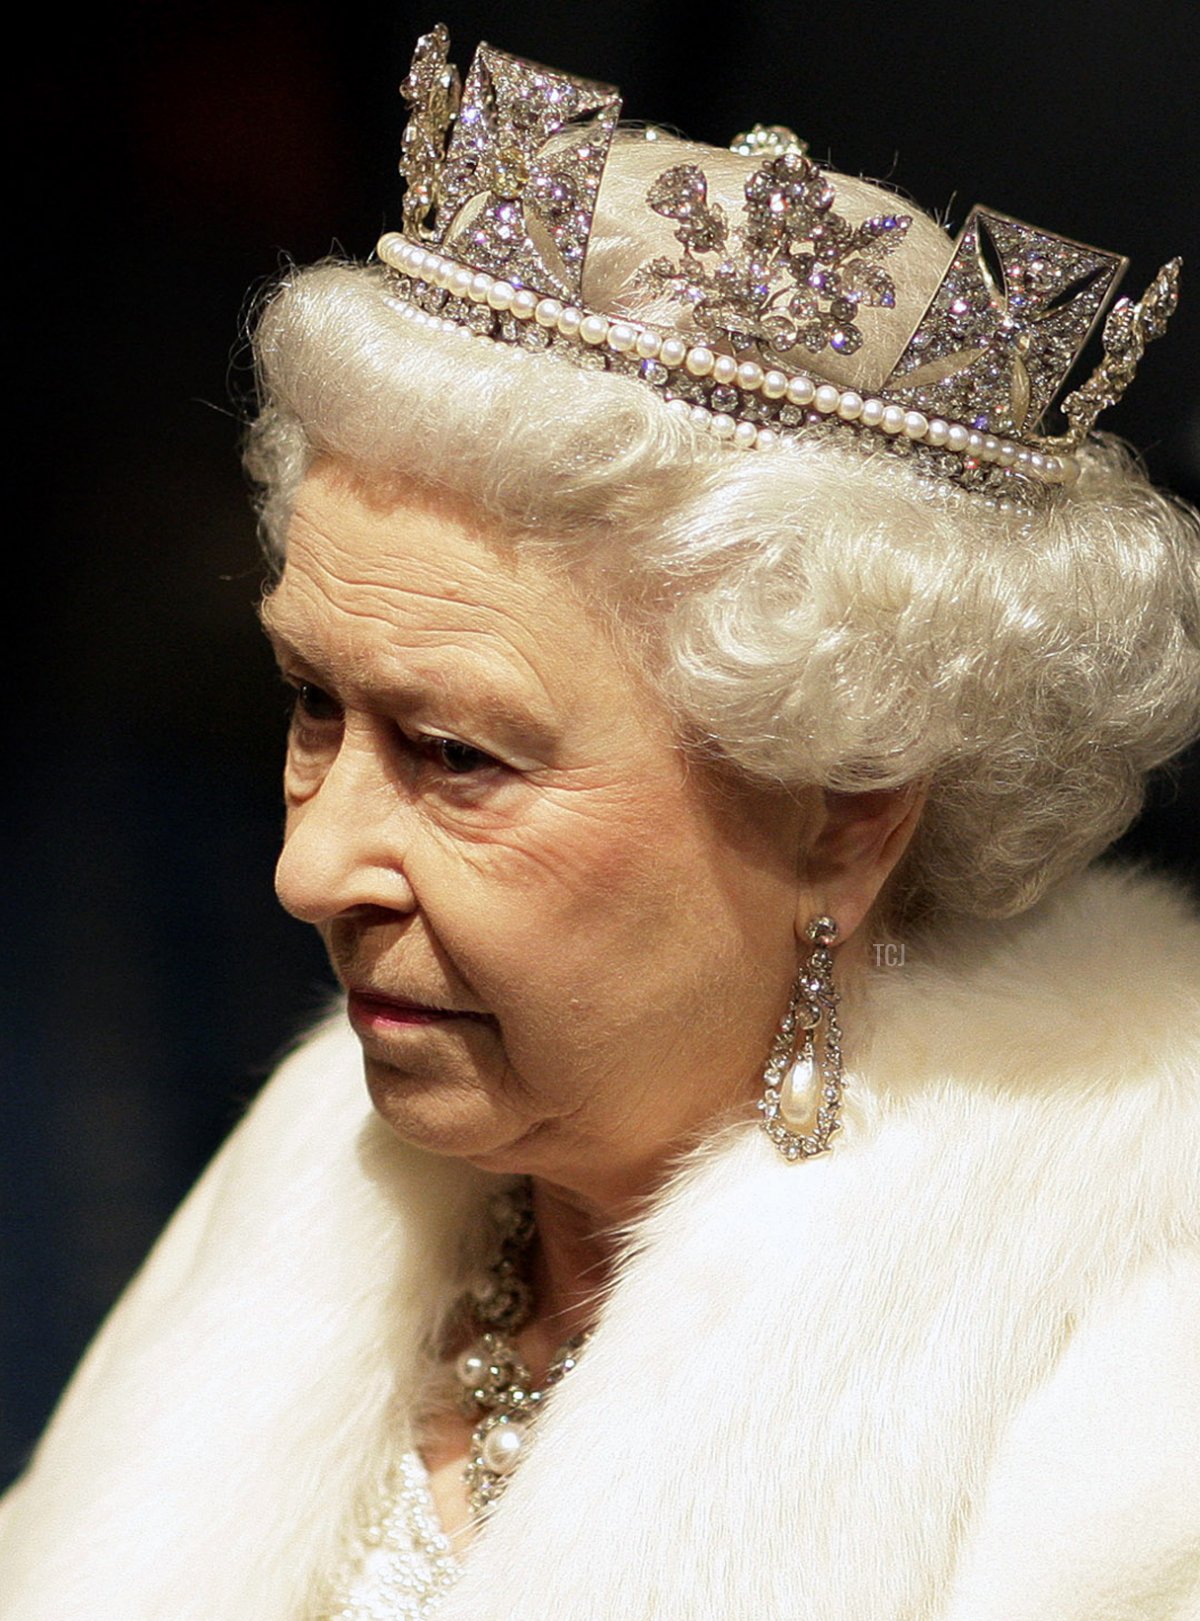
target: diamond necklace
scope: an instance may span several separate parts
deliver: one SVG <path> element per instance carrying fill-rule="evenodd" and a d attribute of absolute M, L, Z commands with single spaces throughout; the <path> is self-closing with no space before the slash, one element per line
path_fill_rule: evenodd
<path fill-rule="evenodd" d="M 460 1405 L 465 1416 L 479 1419 L 472 1436 L 465 1479 L 471 1508 L 476 1518 L 501 1495 L 547 1392 L 573 1367 L 586 1336 L 572 1338 L 554 1354 L 542 1389 L 534 1389 L 527 1369 L 504 1335 L 518 1332 L 531 1315 L 532 1295 L 527 1276 L 530 1247 L 535 1234 L 530 1187 L 526 1182 L 492 1200 L 491 1211 L 499 1233 L 499 1255 L 481 1283 L 466 1296 L 479 1338 L 457 1360 L 456 1371 L 463 1388 Z M 368 1525 L 361 1530 L 331 1589 L 331 1597 L 318 1611 L 320 1621 L 420 1621 L 433 1615 L 460 1574 L 459 1558 L 438 1520 L 427 1470 L 418 1453 L 411 1451 L 402 1455 L 381 1493 Z"/>
<path fill-rule="evenodd" d="M 520 1331 L 532 1311 L 532 1292 L 528 1277 L 529 1252 L 536 1232 L 530 1186 L 527 1181 L 491 1200 L 492 1214 L 500 1233 L 499 1253 L 484 1281 L 469 1297 L 478 1338 L 457 1358 L 456 1372 L 462 1388 L 459 1407 L 465 1417 L 478 1420 L 473 1431 L 464 1479 L 471 1511 L 478 1517 L 499 1498 L 527 1445 L 532 1426 L 549 1391 L 574 1367 L 588 1335 L 575 1336 L 555 1350 L 541 1388 L 534 1388 L 529 1370 L 507 1337 Z"/>

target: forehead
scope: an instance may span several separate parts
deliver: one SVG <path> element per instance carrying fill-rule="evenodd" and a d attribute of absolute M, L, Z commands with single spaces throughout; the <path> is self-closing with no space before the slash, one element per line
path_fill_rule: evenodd
<path fill-rule="evenodd" d="M 407 596 L 417 599 L 424 591 L 443 599 L 482 607 L 544 592 L 548 569 L 529 556 L 519 556 L 514 542 L 475 519 L 473 513 L 420 491 L 392 492 L 350 476 L 333 464 L 321 463 L 300 485 L 288 530 L 284 567 L 272 596 L 273 612 L 313 609 L 327 596 L 333 605 L 368 613 L 373 596 L 396 606 Z"/>
<path fill-rule="evenodd" d="M 561 570 L 450 505 L 422 495 L 383 496 L 326 463 L 313 472 L 301 486 L 289 531 L 285 567 L 262 612 L 266 629 L 278 646 L 323 673 L 333 670 L 340 680 L 409 679 L 439 684 L 478 677 L 559 707 L 572 705 L 589 692 L 620 687 L 627 702 L 636 683 L 605 628 Z"/>

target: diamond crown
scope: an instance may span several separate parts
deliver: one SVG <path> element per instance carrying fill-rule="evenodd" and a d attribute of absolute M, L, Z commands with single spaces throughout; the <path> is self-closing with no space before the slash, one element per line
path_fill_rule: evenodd
<path fill-rule="evenodd" d="M 1104 358 L 1087 382 L 1062 402 L 1068 431 L 1048 438 L 1037 431 L 1125 270 L 1127 260 L 976 206 L 952 245 L 941 281 L 917 315 L 900 295 L 911 217 L 897 210 L 855 219 L 840 205 L 835 184 L 788 129 L 760 126 L 736 139 L 731 150 L 752 161 L 737 218 L 715 197 L 702 164 L 686 161 L 661 170 L 645 194 L 645 208 L 671 224 L 680 251 L 647 259 L 635 282 L 679 313 L 675 326 L 651 326 L 587 306 L 583 274 L 598 197 L 621 111 L 619 91 L 479 45 L 464 84 L 449 59 L 449 33 L 441 24 L 420 39 L 402 92 L 411 109 L 399 164 L 406 181 L 402 233 L 389 233 L 378 246 L 400 309 L 503 342 L 552 349 L 579 364 L 627 373 L 657 389 L 677 412 L 748 449 L 784 435 L 844 429 L 866 444 L 918 456 L 923 469 L 985 494 L 1031 503 L 1077 476 L 1072 452 L 1130 382 L 1147 342 L 1161 334 L 1178 298 L 1179 260 L 1165 265 L 1140 301 L 1119 300 L 1104 323 Z M 856 355 L 879 373 L 874 396 L 845 387 L 845 362 Z"/>

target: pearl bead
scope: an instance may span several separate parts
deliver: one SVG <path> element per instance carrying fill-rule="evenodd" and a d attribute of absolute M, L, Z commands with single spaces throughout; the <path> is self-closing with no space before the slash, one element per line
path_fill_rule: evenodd
<path fill-rule="evenodd" d="M 468 267 L 460 266 L 454 269 L 451 275 L 450 283 L 451 291 L 460 296 L 465 297 L 469 294 L 474 277 L 474 273 Z"/>
<path fill-rule="evenodd" d="M 733 436 L 734 446 L 741 449 L 750 449 L 754 447 L 757 437 L 758 430 L 754 422 L 737 422 Z"/>
<path fill-rule="evenodd" d="M 485 1357 L 472 1350 L 467 1350 L 456 1361 L 456 1372 L 463 1385 L 471 1389 L 478 1388 L 487 1374 L 488 1363 Z"/>
<path fill-rule="evenodd" d="M 687 351 L 687 346 L 683 340 L 675 337 L 669 337 L 662 341 L 658 357 L 663 365 L 670 369 L 675 369 L 682 365 Z"/>
<path fill-rule="evenodd" d="M 923 440 L 928 432 L 929 424 L 927 417 L 921 412 L 913 410 L 905 413 L 903 421 L 903 434 L 911 440 Z"/>
<path fill-rule="evenodd" d="M 1031 472 L 1039 475 L 1045 472 L 1046 458 L 1042 453 L 1034 451 L 1030 454 L 1028 466 Z"/>
<path fill-rule="evenodd" d="M 516 290 L 512 284 L 503 280 L 498 280 L 493 283 L 488 295 L 487 302 L 496 311 L 505 311 L 511 309 L 512 303 Z"/>
<path fill-rule="evenodd" d="M 968 435 L 968 452 L 973 456 L 981 456 L 985 437 L 979 430 L 971 430 Z"/>
<path fill-rule="evenodd" d="M 811 1057 L 800 1057 L 790 1066 L 780 1091 L 779 1111 L 784 1123 L 792 1130 L 800 1130 L 810 1119 L 813 1111 L 816 1076 L 815 1066 Z"/>
<path fill-rule="evenodd" d="M 743 390 L 753 392 L 761 388 L 764 378 L 763 368 L 755 362 L 748 361 L 738 365 L 736 371 L 736 383 Z"/>
<path fill-rule="evenodd" d="M 557 322 L 558 331 L 564 336 L 573 337 L 578 335 L 583 318 L 582 311 L 572 306 L 565 306 L 562 311 Z"/>
<path fill-rule="evenodd" d="M 880 425 L 885 433 L 895 435 L 902 431 L 906 414 L 904 408 L 898 405 L 886 405 Z"/>
<path fill-rule="evenodd" d="M 481 1449 L 482 1460 L 488 1469 L 497 1474 L 503 1475 L 509 1473 L 516 1465 L 525 1437 L 523 1425 L 510 1421 L 497 1424 L 485 1436 Z"/>
<path fill-rule="evenodd" d="M 556 328 L 563 309 L 562 302 L 550 296 L 539 300 L 535 307 L 534 314 L 534 319 L 537 324 L 547 328 Z"/>
<path fill-rule="evenodd" d="M 598 345 L 604 342 L 608 332 L 609 323 L 605 317 L 591 313 L 582 319 L 579 330 L 579 335 L 583 341 L 591 345 Z"/>
<path fill-rule="evenodd" d="M 926 436 L 926 442 L 932 446 L 940 448 L 946 444 L 950 425 L 938 417 L 930 420 Z"/>
<path fill-rule="evenodd" d="M 986 435 L 984 439 L 980 454 L 985 461 L 995 462 L 999 453 L 1000 443 L 994 435 Z"/>
<path fill-rule="evenodd" d="M 733 418 L 725 413 L 714 413 L 711 419 L 711 432 L 719 439 L 725 440 L 733 438 L 736 431 L 736 424 Z"/>
<path fill-rule="evenodd" d="M 616 353 L 627 353 L 632 350 L 637 336 L 636 329 L 627 323 L 618 322 L 611 325 L 608 332 L 607 341 L 608 347 Z"/>
<path fill-rule="evenodd" d="M 840 418 L 847 421 L 853 421 L 861 417 L 864 404 L 862 396 L 855 391 L 847 390 L 842 393 L 837 408 L 837 413 Z"/>
<path fill-rule="evenodd" d="M 704 346 L 698 346 L 689 350 L 685 363 L 685 367 L 690 374 L 697 377 L 708 376 L 713 370 L 715 356 L 712 350 Z"/>
<path fill-rule="evenodd" d="M 780 399 L 787 393 L 788 379 L 784 373 L 776 369 L 766 371 L 763 381 L 762 392 L 767 399 Z"/>
<path fill-rule="evenodd" d="M 786 390 L 786 396 L 789 402 L 796 405 L 804 406 L 811 403 L 816 393 L 816 386 L 810 377 L 799 375 L 791 378 L 788 382 Z"/>
<path fill-rule="evenodd" d="M 763 426 L 758 429 L 755 442 L 757 450 L 765 450 L 774 448 L 778 442 L 778 435 L 773 429 Z"/>
<path fill-rule="evenodd" d="M 1048 455 L 1045 459 L 1044 475 L 1049 482 L 1061 482 L 1063 471 L 1063 462 L 1056 456 Z"/>
<path fill-rule="evenodd" d="M 949 427 L 946 444 L 948 449 L 957 454 L 961 454 L 966 448 L 969 441 L 969 430 L 961 424 L 954 424 Z"/>
<path fill-rule="evenodd" d="M 860 415 L 860 419 L 865 426 L 872 427 L 878 427 L 883 419 L 885 408 L 884 402 L 876 398 L 869 398 L 864 401 Z"/>
<path fill-rule="evenodd" d="M 469 291 L 472 300 L 481 303 L 486 301 L 491 287 L 494 281 L 494 277 L 482 272 L 473 275 Z"/>
<path fill-rule="evenodd" d="M 1000 441 L 997 451 L 996 461 L 999 466 L 1006 468 L 1011 467 L 1015 462 L 1017 455 L 1017 446 L 1007 441 Z"/>
<path fill-rule="evenodd" d="M 841 390 L 834 385 L 826 383 L 816 388 L 813 399 L 813 403 L 818 411 L 827 415 L 836 411 L 841 399 Z"/>
<path fill-rule="evenodd" d="M 711 415 L 705 406 L 698 405 L 691 405 L 688 411 L 689 419 L 696 427 L 707 430 L 711 422 Z"/>
<path fill-rule="evenodd" d="M 728 385 L 734 382 L 737 376 L 738 364 L 732 355 L 720 354 L 715 357 L 712 376 L 717 383 Z"/>
<path fill-rule="evenodd" d="M 675 398 L 667 402 L 667 409 L 678 418 L 690 420 L 693 408 L 687 400 Z"/>
<path fill-rule="evenodd" d="M 645 331 L 638 334 L 635 346 L 635 352 L 640 358 L 647 359 L 657 358 L 660 352 L 662 341 L 659 336 L 651 332 Z"/>
<path fill-rule="evenodd" d="M 516 291 L 512 302 L 512 312 L 518 319 L 527 320 L 532 317 L 538 301 L 538 295 L 528 288 L 523 288 Z"/>

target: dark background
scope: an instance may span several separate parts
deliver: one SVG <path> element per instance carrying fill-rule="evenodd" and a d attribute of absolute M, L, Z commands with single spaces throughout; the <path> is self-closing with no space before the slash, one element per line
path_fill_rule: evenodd
<path fill-rule="evenodd" d="M 1104 421 L 1145 450 L 1153 475 L 1195 497 L 1200 486 L 1200 286 L 1194 269 L 1196 9 L 1190 0 L 1143 0 L 1137 8 L 1062 2 L 1026 10 L 861 3 L 724 5 L 705 23 L 680 4 L 660 3 L 378 5 L 186 3 L 96 6 L 68 29 L 47 6 L 41 35 L 17 63 L 24 110 L 8 152 L 8 258 L 18 346 L 10 384 L 19 426 L 6 495 L 14 559 L 7 713 L 12 819 L 4 866 L 11 964 L 0 1121 L 3 1160 L 0 1479 L 16 1468 L 96 1323 L 284 1043 L 321 1005 L 328 986 L 315 942 L 278 912 L 271 892 L 284 702 L 252 618 L 258 578 L 253 526 L 238 465 L 239 420 L 249 383 L 239 324 L 252 295 L 285 259 L 368 253 L 384 223 L 398 224 L 395 162 L 403 113 L 396 89 L 418 32 L 445 19 L 463 71 L 478 39 L 622 86 L 628 117 L 661 121 L 718 144 L 756 121 L 789 123 L 843 170 L 888 178 L 957 225 L 974 201 L 1133 258 L 1127 290 L 1138 293 L 1169 254 L 1193 253 L 1193 279 L 1171 335 L 1152 350 L 1128 401 Z M 1129 848 L 1197 877 L 1195 756 L 1129 840 Z"/>

